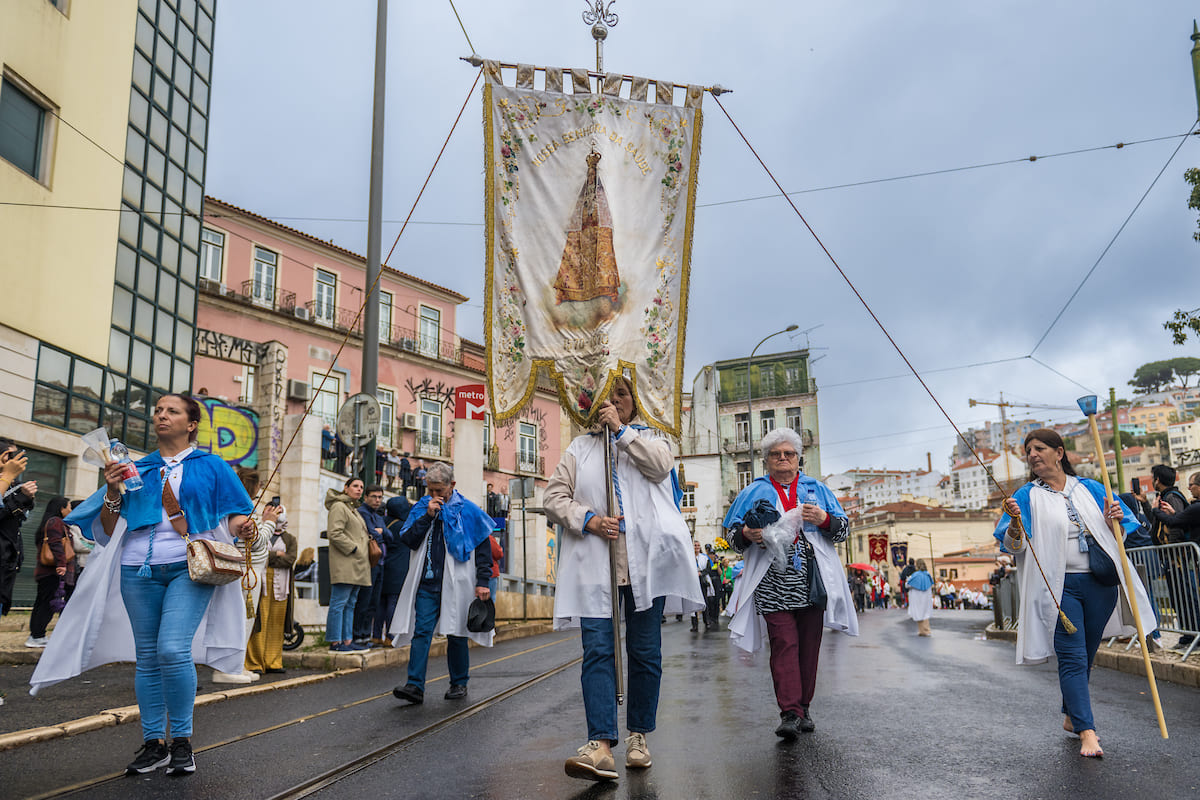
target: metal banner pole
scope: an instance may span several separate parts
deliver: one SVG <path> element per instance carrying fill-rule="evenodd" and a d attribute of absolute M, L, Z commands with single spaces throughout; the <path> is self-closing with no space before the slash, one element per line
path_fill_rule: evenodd
<path fill-rule="evenodd" d="M 620 602 L 617 578 L 617 540 L 609 540 L 610 590 L 612 601 L 612 625 L 613 633 L 616 698 L 618 705 L 623 704 L 624 697 L 620 623 Z M 601 427 L 605 440 L 605 468 L 607 476 L 607 516 L 612 517 L 618 516 L 618 512 L 613 481 L 615 455 L 613 451 L 614 445 L 611 433 L 606 427 Z"/>

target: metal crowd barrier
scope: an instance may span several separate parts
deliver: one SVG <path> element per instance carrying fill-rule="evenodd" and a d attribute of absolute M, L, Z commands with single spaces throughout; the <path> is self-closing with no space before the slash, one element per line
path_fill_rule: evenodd
<path fill-rule="evenodd" d="M 1019 613 L 1019 591 L 1016 570 L 1009 570 L 999 583 L 992 586 L 992 605 L 994 613 L 995 625 L 999 630 L 1016 630 Z"/>
<path fill-rule="evenodd" d="M 1154 606 L 1158 630 L 1192 637 L 1180 659 L 1185 661 L 1200 643 L 1200 546 L 1192 542 L 1179 543 L 1126 549 L 1131 564 L 1138 572 Z M 1148 631 L 1152 626 L 1143 620 L 1143 627 Z M 1130 641 L 1128 649 L 1136 643 L 1136 637 Z"/>

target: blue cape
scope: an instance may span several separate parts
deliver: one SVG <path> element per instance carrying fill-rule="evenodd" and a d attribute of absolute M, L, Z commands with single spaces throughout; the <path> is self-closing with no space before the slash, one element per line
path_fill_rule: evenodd
<path fill-rule="evenodd" d="M 440 515 L 443 525 L 443 534 L 448 552 L 458 561 L 464 563 L 470 559 L 475 548 L 485 541 L 492 531 L 494 526 L 493 520 L 483 510 L 454 490 L 450 498 L 442 507 Z M 407 532 L 420 517 L 425 515 L 431 498 L 426 494 L 413 507 L 401 531 L 401 535 Z"/>
<path fill-rule="evenodd" d="M 723 527 L 727 530 L 741 527 L 744 516 L 759 499 L 767 499 L 773 504 L 777 503 L 779 497 L 768 475 L 761 476 L 740 492 L 723 520 Z M 810 487 L 814 489 L 817 502 L 831 516 L 845 518 L 846 514 L 836 497 L 823 483 L 800 472 L 796 494 L 803 503 Z"/>
<path fill-rule="evenodd" d="M 907 580 L 906 584 L 908 588 L 919 591 L 929 591 L 935 582 L 927 571 L 922 570 L 914 573 Z"/>
<path fill-rule="evenodd" d="M 1011 495 L 1017 502 L 1020 509 L 1022 525 L 1027 535 L 1032 537 L 1030 492 L 1035 487 L 1030 481 Z M 1078 478 L 1079 482 L 1088 490 L 1101 510 L 1105 507 L 1106 497 L 1103 485 L 1092 479 Z M 1118 496 L 1114 495 L 1114 500 L 1120 504 L 1123 510 L 1122 527 L 1127 535 L 1140 527 L 1138 520 Z M 994 537 L 999 541 L 1004 552 L 1008 552 L 1003 546 L 1006 530 L 1011 520 L 1009 513 L 1003 513 L 994 532 Z"/>
<path fill-rule="evenodd" d="M 229 465 L 218 456 L 195 448 L 184 460 L 185 476 L 178 501 L 187 518 L 189 534 L 215 529 L 221 520 L 231 515 L 252 513 L 253 505 L 243 485 Z M 159 452 L 155 451 L 135 463 L 145 485 L 141 490 L 125 493 L 120 513 L 130 530 L 156 525 L 162 520 L 161 474 L 159 470 L 166 465 Z M 106 488 L 101 488 L 76 507 L 66 519 L 68 523 L 78 525 L 86 538 L 93 539 L 92 525 L 101 510 Z"/>

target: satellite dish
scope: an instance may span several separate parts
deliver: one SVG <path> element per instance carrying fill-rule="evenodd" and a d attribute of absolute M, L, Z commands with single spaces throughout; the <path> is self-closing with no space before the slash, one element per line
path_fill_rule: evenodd
<path fill-rule="evenodd" d="M 376 398 L 366 393 L 360 393 L 350 397 L 339 410 L 336 423 L 336 432 L 343 442 L 355 448 L 362 447 L 378 435 L 381 423 L 381 408 Z"/>

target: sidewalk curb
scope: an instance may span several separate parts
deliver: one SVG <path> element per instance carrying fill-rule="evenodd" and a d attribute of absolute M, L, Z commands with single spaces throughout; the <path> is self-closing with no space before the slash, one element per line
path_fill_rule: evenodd
<path fill-rule="evenodd" d="M 1200 663 L 1178 661 L 1178 655 L 1170 651 L 1151 653 L 1151 663 L 1156 680 L 1161 680 L 1192 688 L 1200 688 Z M 1096 655 L 1094 665 L 1145 677 L 1146 671 L 1143 657 L 1139 648 L 1126 652 L 1123 647 L 1111 648 L 1102 643 Z M 984 633 L 988 640 L 996 639 L 1016 642 L 1016 630 L 996 630 L 993 625 L 989 625 Z"/>
<path fill-rule="evenodd" d="M 257 695 L 321 682 L 340 676 L 368 669 L 407 664 L 409 647 L 387 648 L 356 653 L 307 652 L 285 654 L 285 664 L 296 667 L 323 669 L 325 673 L 284 679 L 267 683 L 242 685 L 198 695 L 195 701 L 195 707 L 205 706 L 235 697 Z M 0 752 L 31 744 L 115 726 L 140 720 L 139 708 L 134 705 L 105 710 L 97 714 L 53 725 L 0 734 Z M 507 641 L 547 633 L 553 629 L 550 620 L 509 625 L 497 631 L 495 641 Z M 444 655 L 447 642 L 444 637 L 431 642 L 430 656 Z"/>

